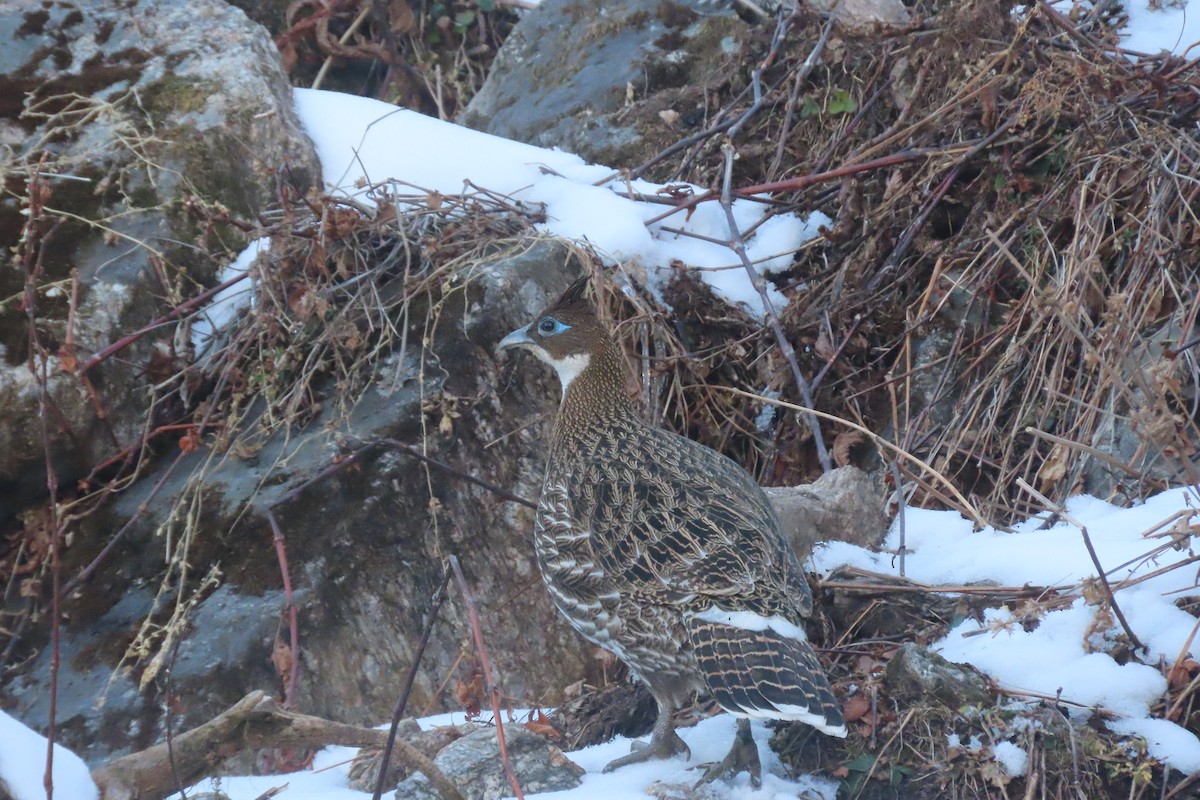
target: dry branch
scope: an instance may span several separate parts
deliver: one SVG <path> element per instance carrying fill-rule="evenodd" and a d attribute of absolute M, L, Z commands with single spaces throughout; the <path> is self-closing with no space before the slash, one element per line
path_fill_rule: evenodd
<path fill-rule="evenodd" d="M 450 555 L 449 564 L 464 600 L 474 639 L 486 688 L 491 700 L 496 729 L 496 736 L 501 760 L 506 778 L 513 789 L 517 800 L 524 800 L 524 796 L 509 759 L 499 701 L 500 695 L 499 689 L 492 676 L 489 659 L 475 602 L 456 556 Z"/>
<path fill-rule="evenodd" d="M 383 748 L 389 739 L 387 731 L 357 727 L 285 710 L 261 692 L 252 692 L 216 718 L 173 738 L 170 751 L 165 743 L 111 761 L 93 771 L 92 776 L 100 790 L 100 800 L 159 800 L 211 774 L 221 763 L 245 750 L 288 747 L 318 748 L 330 745 Z M 396 741 L 396 754 L 408 769 L 423 772 L 445 800 L 462 800 L 461 793 L 433 764 L 430 759 L 405 740 Z M 175 774 L 184 787 L 177 786 Z"/>

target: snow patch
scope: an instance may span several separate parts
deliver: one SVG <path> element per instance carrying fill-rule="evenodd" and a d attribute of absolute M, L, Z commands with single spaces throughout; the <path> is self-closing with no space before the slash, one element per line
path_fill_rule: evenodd
<path fill-rule="evenodd" d="M 1086 528 L 1130 627 L 1149 649 L 1140 662 L 1119 663 L 1104 650 L 1122 630 L 1106 610 L 1086 603 L 1082 597 L 1033 619 L 1020 618 L 1004 607 L 985 611 L 983 623 L 965 619 L 932 647 L 949 660 L 976 665 L 1012 693 L 1061 698 L 1075 705 L 1074 715 L 1086 717 L 1095 706 L 1117 715 L 1112 730 L 1146 737 L 1154 757 L 1187 774 L 1200 768 L 1200 738 L 1172 723 L 1150 717 L 1151 709 L 1162 697 L 1168 684 L 1160 670 L 1146 664 L 1173 663 L 1183 653 L 1200 658 L 1200 642 L 1189 639 L 1197 619 L 1174 605 L 1177 598 L 1200 595 L 1195 568 L 1163 569 L 1190 558 L 1190 548 L 1175 549 L 1170 526 L 1200 522 L 1200 498 L 1191 487 L 1162 492 L 1131 508 L 1121 508 L 1088 496 L 1073 497 L 1067 504 L 1068 514 Z M 1060 592 L 1078 594 L 1081 582 L 1094 578 L 1096 571 L 1079 528 L 1062 520 L 1051 525 L 1042 517 L 1028 519 L 1008 533 L 986 528 L 975 532 L 972 523 L 955 512 L 908 508 L 906 512 L 906 577 L 918 582 L 953 586 L 980 582 L 1019 587 L 1027 585 L 1057 587 Z M 844 543 L 831 543 L 817 548 L 812 560 L 823 574 L 845 564 L 888 575 L 899 575 L 895 558 Z M 894 551 L 899 545 L 899 526 L 894 524 L 883 547 Z M 1119 588 L 1126 579 L 1143 579 L 1125 588 Z"/>
<path fill-rule="evenodd" d="M 1122 47 L 1129 50 L 1154 55 L 1166 51 L 1185 58 L 1194 58 L 1199 54 L 1193 49 L 1200 45 L 1200 3 L 1194 3 L 1190 0 L 1124 0 L 1123 5 L 1129 20 L 1120 33 Z"/>
<path fill-rule="evenodd" d="M 242 310 L 253 306 L 254 296 L 252 277 L 227 287 L 216 294 L 200 314 L 192 321 L 191 330 L 192 344 L 197 358 L 205 353 L 213 341 Z M 263 237 L 253 241 L 231 262 L 224 268 L 218 278 L 218 284 L 226 282 L 247 273 L 261 253 L 269 252 L 270 238 Z"/>
<path fill-rule="evenodd" d="M 15 800 L 45 800 L 46 794 L 43 783 L 48 746 L 48 740 L 4 712 L 0 711 L 0 782 L 6 785 Z M 75 754 L 56 743 L 54 747 L 53 779 L 55 796 L 77 800 L 95 800 L 99 795 L 85 762 Z"/>
<path fill-rule="evenodd" d="M 1008 776 L 1014 778 L 1023 777 L 1027 772 L 1029 759 L 1028 754 L 1024 749 L 1008 741 L 1000 741 L 993 747 L 993 754 L 995 759 L 1005 771 Z"/>
<path fill-rule="evenodd" d="M 321 159 L 324 181 L 332 190 L 370 204 L 365 186 L 392 178 L 412 187 L 412 195 L 462 193 L 467 181 L 527 204 L 544 206 L 548 220 L 537 227 L 560 237 L 586 242 L 611 261 L 645 269 L 652 290 L 658 292 L 675 273 L 675 263 L 690 267 L 720 296 L 761 318 L 766 308 L 735 253 L 721 242 L 731 239 L 725 213 L 716 201 L 649 223 L 669 208 L 653 201 L 672 195 L 704 192 L 702 187 L 685 184 L 662 185 L 643 180 L 619 181 L 614 169 L 586 163 L 574 154 L 515 142 L 448 123 L 371 99 L 324 91 L 295 89 L 296 109 Z M 773 274 L 789 267 L 797 250 L 831 220 L 818 211 L 803 219 L 793 213 L 770 214 L 766 203 L 740 198 L 732 206 L 734 219 L 745 240 L 747 256 L 762 274 Z M 777 312 L 786 307 L 786 298 L 768 282 L 766 292 Z"/>

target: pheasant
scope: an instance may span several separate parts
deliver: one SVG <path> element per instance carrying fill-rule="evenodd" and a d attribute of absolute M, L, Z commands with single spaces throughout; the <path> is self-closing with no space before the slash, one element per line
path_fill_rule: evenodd
<path fill-rule="evenodd" d="M 761 784 L 761 767 L 749 723 L 751 719 L 801 721 L 833 737 L 847 735 L 842 713 L 803 627 L 814 603 L 800 564 L 779 533 L 779 522 L 760 487 L 745 470 L 730 459 L 698 443 L 643 422 L 626 389 L 624 353 L 585 301 L 588 278 L 577 281 L 529 325 L 503 337 L 498 350 L 524 349 L 555 369 L 563 389 L 535 518 L 534 546 L 541 573 L 554 605 L 581 635 L 617 655 L 649 688 L 659 711 L 649 744 L 609 763 L 604 771 L 651 759 L 691 753 L 674 729 L 672 714 L 698 691 L 709 693 L 720 707 L 739 719 L 734 744 L 725 759 L 709 768 L 701 782 L 747 770 L 755 787 Z"/>

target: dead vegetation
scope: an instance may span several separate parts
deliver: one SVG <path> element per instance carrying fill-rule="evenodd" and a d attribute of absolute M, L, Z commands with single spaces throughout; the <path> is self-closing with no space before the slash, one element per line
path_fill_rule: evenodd
<path fill-rule="evenodd" d="M 283 30 L 275 38 L 285 68 L 297 85 L 338 90 L 378 98 L 443 119 L 453 119 L 482 85 L 495 54 L 517 20 L 512 8 L 526 5 L 520 0 L 454 0 L 410 3 L 403 0 L 336 0 L 332 2 L 294 0 L 287 7 Z"/>
<path fill-rule="evenodd" d="M 1055 502 L 1085 490 L 1120 503 L 1197 479 L 1197 344 L 1200 162 L 1200 64 L 1164 55 L 1131 62 L 1120 54 L 1106 3 L 1061 12 L 1041 4 L 1022 17 L 988 1 L 916 4 L 925 21 L 912 30 L 862 37 L 832 31 L 815 15 L 764 26 L 761 46 L 727 82 L 679 99 L 703 107 L 706 133 L 631 172 L 664 181 L 686 180 L 718 190 L 729 175 L 734 195 L 766 194 L 776 211 L 824 209 L 835 221 L 775 282 L 790 299 L 776 332 L 723 303 L 682 270 L 660 306 L 631 273 L 602 283 L 602 299 L 634 357 L 648 415 L 741 461 L 769 486 L 809 481 L 822 469 L 812 422 L 797 407 L 824 411 L 819 427 L 834 461 L 899 476 L 907 504 L 951 508 L 1000 527 L 1043 510 L 1021 481 Z M 143 441 L 61 498 L 53 515 L 31 512 L 0 554 L 9 595 L 26 594 L 30 603 L 3 622 L 7 656 L 43 607 L 67 522 L 124 489 L 143 460 L 205 449 L 213 458 L 252 455 L 268 435 L 298 435 L 330 403 L 346 414 L 390 359 L 399 361 L 435 326 L 446 295 L 464 283 L 482 254 L 523 242 L 540 213 L 480 189 L 464 196 L 430 196 L 391 182 L 369 188 L 372 204 L 312 196 L 270 219 L 240 222 L 272 238 L 272 252 L 245 277 L 254 307 L 199 354 L 163 340 L 152 418 Z M 1028 711 L 904 704 L 879 690 L 858 717 L 851 751 L 823 752 L 821 764 L 842 776 L 850 797 L 883 797 L 901 783 L 924 797 L 1186 796 L 1193 779 L 1173 783 L 1132 743 L 1101 729 L 1066 724 L 1058 697 Z M 954 617 L 1002 602 L 1035 615 L 1084 591 L 1085 587 L 934 588 L 841 575 L 825 584 L 835 601 L 831 654 L 840 686 L 875 687 L 899 641 L 937 639 Z M 203 492 L 202 469 L 176 500 L 162 612 L 135 637 L 127 662 L 151 681 L 185 625 L 188 611 L 219 577 L 186 571 Z M 286 44 L 312 30 L 327 58 L 351 58 L 328 42 L 386 62 L 445 117 L 469 92 L 447 104 L 445 85 L 406 71 L 367 44 L 395 48 L 395 35 L 369 34 L 370 6 L 297 4 Z M 1184 660 L 1161 666 L 1172 688 L 1159 711 L 1195 731 L 1200 666 Z M 983 750 L 947 741 L 948 730 L 965 742 L 1026 736 L 1031 779 L 1013 783 Z M 647 117 L 647 141 L 682 141 L 685 135 L 657 111 Z M 453 398 L 429 397 L 428 424 L 454 419 Z M 786 340 L 812 397 L 807 399 L 781 344 Z M 64 582 L 66 594 L 83 583 L 96 562 Z M 34 209 L 27 246 L 35 249 L 42 221 Z M 761 85 L 757 100 L 743 77 L 754 71 Z M 429 37 L 415 17 L 405 35 Z M 819 42 L 819 67 L 804 66 Z M 770 412 L 764 397 L 789 403 Z"/>

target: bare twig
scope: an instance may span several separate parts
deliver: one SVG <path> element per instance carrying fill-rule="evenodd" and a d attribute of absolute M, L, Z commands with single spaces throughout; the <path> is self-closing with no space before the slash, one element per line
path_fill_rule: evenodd
<path fill-rule="evenodd" d="M 51 646 L 46 760 L 43 781 L 47 800 L 53 800 L 54 789 L 53 776 L 54 748 L 57 730 L 56 725 L 59 673 L 61 662 L 60 612 L 61 592 L 61 525 L 58 497 L 58 483 L 50 431 L 52 404 L 49 389 L 49 354 L 41 342 L 37 326 L 38 284 L 43 272 L 43 259 L 46 242 L 57 228 L 57 223 L 48 231 L 43 230 L 45 203 L 51 193 L 38 171 L 34 168 L 27 177 L 27 217 L 19 247 L 24 278 L 23 295 L 30 344 L 27 360 L 28 369 L 37 381 L 39 426 L 42 446 L 48 502 L 48 523 L 50 527 L 51 618 Z"/>
<path fill-rule="evenodd" d="M 839 180 L 849 176 L 956 151 L 973 145 L 978 139 L 944 146 L 910 149 L 861 163 L 845 165 L 834 169 L 783 180 L 753 185 L 732 190 L 732 194 L 740 198 L 759 194 L 782 192 L 797 192 L 818 184 Z M 721 193 L 715 190 L 709 190 L 689 197 L 678 202 L 671 209 L 646 220 L 645 224 L 649 226 L 677 213 L 685 212 L 703 202 L 709 202 L 720 199 Z"/>
<path fill-rule="evenodd" d="M 379 800 L 384 790 L 387 772 L 399 724 L 405 712 L 410 694 L 415 681 L 419 665 L 431 635 L 432 629 L 444 600 L 451 573 L 448 565 L 443 571 L 443 576 L 432 599 L 425 627 L 413 657 L 393 713 L 386 744 L 381 757 L 378 775 L 373 795 L 373 800 Z"/>
<path fill-rule="evenodd" d="M 1027 426 L 1025 432 L 1038 437 L 1072 449 L 1078 450 L 1098 459 L 1111 466 L 1121 470 L 1132 477 L 1139 479 L 1143 477 L 1139 472 L 1110 454 L 1089 445 L 1075 441 Z"/>
<path fill-rule="evenodd" d="M 897 521 L 899 537 L 899 542 L 897 550 L 899 575 L 904 578 L 905 574 L 906 555 L 909 551 L 906 546 L 906 501 L 901 472 L 895 459 L 889 459 L 888 462 L 894 482 L 898 508 L 897 515 Z"/>
<path fill-rule="evenodd" d="M 175 737 L 172 748 L 177 760 L 179 779 L 185 784 L 193 783 L 210 774 L 224 761 L 242 751 L 265 748 L 341 746 L 383 748 L 389 733 L 385 731 L 347 725 L 283 709 L 260 692 L 253 692 L 213 719 Z M 159 744 L 145 750 L 112 760 L 91 772 L 104 800 L 161 800 L 174 792 L 175 782 L 169 762 L 166 744 Z M 463 800 L 461 793 L 424 753 L 405 740 L 398 739 L 397 753 L 411 769 L 422 772 L 444 800 Z"/>
<path fill-rule="evenodd" d="M 767 291 L 766 282 L 750 260 L 746 252 L 746 247 L 734 215 L 731 188 L 734 149 L 731 143 L 727 142 L 721 147 L 725 157 L 725 169 L 721 201 L 731 238 L 730 246 L 738 257 L 761 299 L 768 321 L 780 350 L 788 364 L 805 404 L 811 408 L 814 404 L 810 387 L 799 366 L 794 349 L 784 332 L 781 322 Z M 816 416 L 809 412 L 805 416 L 812 434 L 818 458 L 825 473 L 831 471 L 832 465 Z"/>
<path fill-rule="evenodd" d="M 802 64 L 800 69 L 795 72 L 793 78 L 793 87 L 784 111 L 782 128 L 778 138 L 775 155 L 768 170 L 768 177 L 776 173 L 783 159 L 786 141 L 791 128 L 794 109 L 797 102 L 801 88 L 805 85 L 810 74 L 820 61 L 823 51 L 831 33 L 835 20 L 831 15 L 822 30 L 820 37 Z"/>
<path fill-rule="evenodd" d="M 496 485 L 472 475 L 443 462 L 421 453 L 417 448 L 390 438 L 382 438 L 372 442 L 395 450 L 400 451 L 451 475 L 481 487 L 495 494 L 505 500 L 523 505 L 536 510 L 537 504 L 514 494 Z"/>
<path fill-rule="evenodd" d="M 1018 122 L 1017 117 L 1011 117 L 1000 125 L 990 134 L 977 142 L 966 151 L 943 179 L 917 215 L 907 227 L 896 246 L 885 260 L 883 266 L 877 271 L 868 288 L 872 290 L 890 274 L 894 271 L 906 254 L 916 236 L 925 225 L 932 211 L 941 201 L 958 176 L 964 166 L 973 158 L 997 140 Z"/>
<path fill-rule="evenodd" d="M 1187 791 L 1198 781 L 1200 781 L 1200 769 L 1184 777 L 1170 792 L 1166 794 L 1164 800 L 1174 800 L 1177 798 L 1190 797 L 1190 794 L 1183 794 Z"/>
<path fill-rule="evenodd" d="M 1040 502 L 1048 509 L 1079 529 L 1091 560 L 1097 571 L 1097 576 L 1103 588 L 1109 604 L 1135 649 L 1145 651 L 1145 646 L 1133 631 L 1116 601 L 1115 596 L 1092 543 L 1086 527 L 1068 513 L 1064 507 L 1052 501 L 1033 487 L 1023 477 L 1017 476 L 1016 481 L 1017 485 Z"/>
<path fill-rule="evenodd" d="M 499 702 L 499 690 L 493 679 L 490 664 L 482 634 L 482 630 L 476 606 L 456 556 L 450 554 L 449 563 L 465 603 L 479 657 L 484 680 L 491 699 L 500 754 L 505 774 L 518 800 L 524 800 L 524 796 L 513 771 L 508 755 Z"/>
<path fill-rule="evenodd" d="M 814 409 L 732 387 L 710 386 L 709 389 L 725 391 L 799 412 L 807 412 L 819 417 L 848 427 L 861 433 L 878 446 L 885 448 L 920 467 L 943 485 L 958 504 L 961 511 L 972 518 L 979 526 L 990 526 L 988 522 L 974 506 L 945 476 L 923 460 L 899 447 L 870 430 L 849 420 Z"/>
<path fill-rule="evenodd" d="M 78 374 L 82 376 L 113 355 L 161 327 L 186 316 L 192 311 L 207 302 L 218 293 L 248 278 L 251 272 L 247 271 L 220 283 L 171 309 L 168 313 L 152 321 L 138 330 L 124 336 L 89 357 L 78 369 Z"/>
<path fill-rule="evenodd" d="M 272 533 L 273 542 L 279 564 L 284 589 L 285 605 L 288 614 L 291 654 L 289 668 L 285 686 L 284 708 L 293 710 L 296 706 L 296 695 L 300 665 L 300 652 L 298 638 L 298 611 L 293 594 L 283 533 L 272 509 L 268 509 L 266 513 Z"/>

